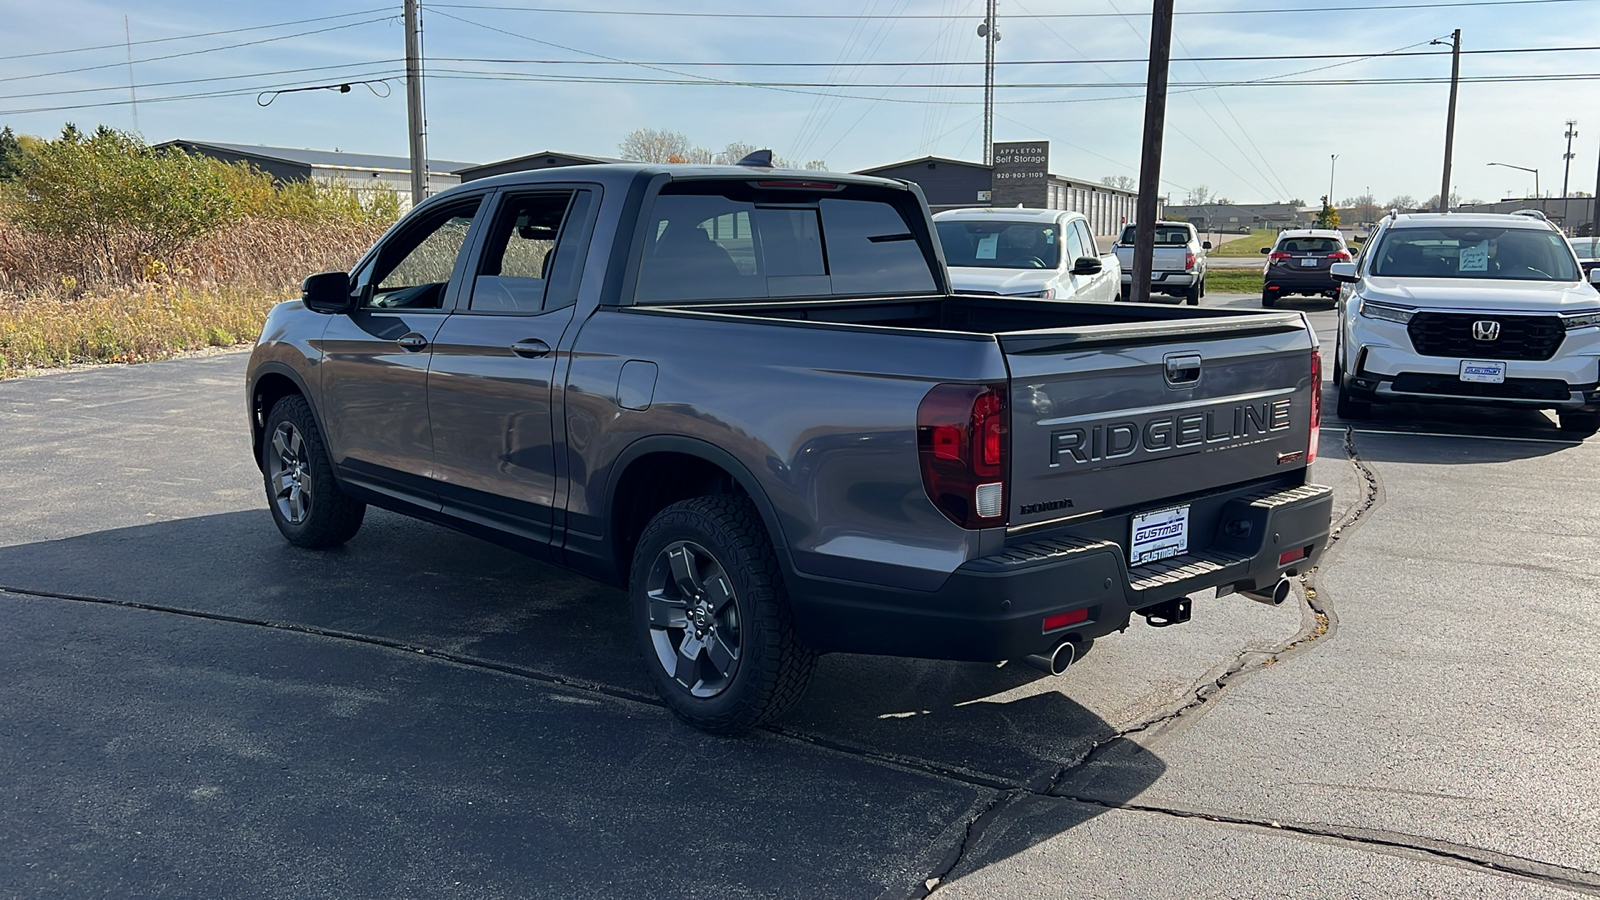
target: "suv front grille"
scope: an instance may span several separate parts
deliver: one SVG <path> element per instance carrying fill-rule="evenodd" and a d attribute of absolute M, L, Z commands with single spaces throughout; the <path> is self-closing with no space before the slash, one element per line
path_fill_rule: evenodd
<path fill-rule="evenodd" d="M 1565 338 L 1565 327 L 1557 316 L 1522 316 L 1512 315 L 1439 313 L 1426 311 L 1415 314 L 1406 328 L 1414 347 L 1420 355 L 1463 358 L 1487 358 L 1499 360 L 1548 360 L 1554 356 Z M 1500 323 L 1501 333 L 1496 341 L 1479 341 L 1472 337 L 1473 322 L 1493 321 Z"/>

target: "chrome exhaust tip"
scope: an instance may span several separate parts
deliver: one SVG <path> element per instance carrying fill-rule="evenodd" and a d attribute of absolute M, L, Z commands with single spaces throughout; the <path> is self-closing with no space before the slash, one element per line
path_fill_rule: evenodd
<path fill-rule="evenodd" d="M 1248 598 L 1267 605 L 1276 606 L 1282 605 L 1288 598 L 1291 592 L 1291 585 L 1288 577 L 1280 577 L 1280 579 L 1268 589 L 1256 591 L 1248 590 L 1240 590 L 1240 594 Z"/>
<path fill-rule="evenodd" d="M 1062 675 L 1075 660 L 1078 654 L 1075 642 L 1067 640 L 1059 644 L 1048 655 L 1042 654 L 1030 655 L 1022 659 L 1026 664 L 1054 676 Z"/>

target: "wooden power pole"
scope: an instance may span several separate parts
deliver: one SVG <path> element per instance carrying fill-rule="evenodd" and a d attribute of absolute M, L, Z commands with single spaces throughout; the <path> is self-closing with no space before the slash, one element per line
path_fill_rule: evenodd
<path fill-rule="evenodd" d="M 1136 226 L 1131 293 L 1129 299 L 1138 302 L 1149 302 L 1160 177 L 1174 5 L 1174 0 L 1154 0 L 1150 34 L 1150 49 L 1138 199 L 1136 207 Z"/>
<path fill-rule="evenodd" d="M 423 102 L 420 21 L 418 0 L 404 0 L 405 46 L 411 192 L 412 206 L 419 204 L 427 197 L 428 183 Z"/>

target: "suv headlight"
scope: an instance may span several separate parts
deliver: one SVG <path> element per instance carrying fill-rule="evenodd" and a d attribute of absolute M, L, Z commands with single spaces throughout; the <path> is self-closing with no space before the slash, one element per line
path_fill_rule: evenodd
<path fill-rule="evenodd" d="M 1013 294 L 1007 296 L 1019 298 L 1029 298 L 1054 299 L 1055 294 L 1055 290 L 1050 288 L 1040 290 Z"/>
<path fill-rule="evenodd" d="M 1589 327 L 1600 326 L 1600 311 L 1594 311 L 1562 316 L 1567 331 Z"/>
<path fill-rule="evenodd" d="M 1359 305 L 1359 313 L 1364 317 L 1393 322 L 1406 325 L 1416 313 L 1415 309 L 1379 303 L 1363 299 Z"/>

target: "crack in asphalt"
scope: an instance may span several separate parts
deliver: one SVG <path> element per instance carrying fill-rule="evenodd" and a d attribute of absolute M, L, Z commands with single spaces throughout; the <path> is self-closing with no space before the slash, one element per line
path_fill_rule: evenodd
<path fill-rule="evenodd" d="M 1057 799 L 1114 810 L 1150 813 L 1172 817 L 1243 826 L 1326 840 L 1358 848 L 1382 848 L 1411 851 L 1469 868 L 1516 877 L 1600 897 L 1600 873 L 1549 863 L 1539 860 L 1443 840 L 1381 829 L 1245 817 L 1216 812 L 1132 803 L 1121 803 L 1077 796 L 1062 796 Z"/>

